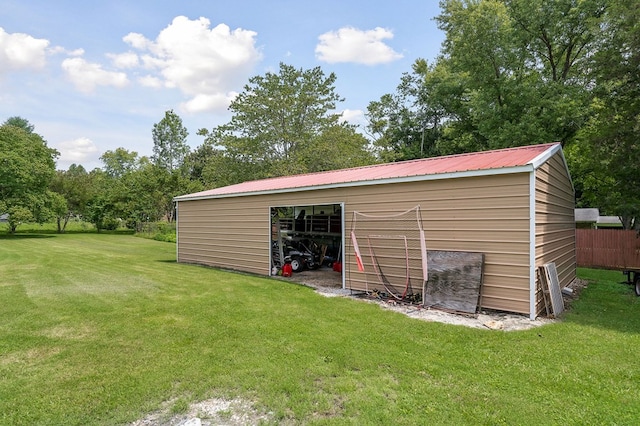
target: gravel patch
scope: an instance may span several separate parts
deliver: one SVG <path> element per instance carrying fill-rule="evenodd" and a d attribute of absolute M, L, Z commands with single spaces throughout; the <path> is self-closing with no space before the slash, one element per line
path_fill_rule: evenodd
<path fill-rule="evenodd" d="M 174 404 L 170 401 L 164 404 L 162 409 L 130 424 L 130 426 L 239 426 L 267 424 L 273 423 L 273 413 L 260 413 L 250 402 L 239 399 L 212 398 L 207 400 L 191 404 L 186 412 L 172 415 L 170 407 Z"/>
<path fill-rule="evenodd" d="M 314 288 L 320 294 L 327 297 L 349 297 L 371 303 L 376 303 L 382 308 L 403 314 L 415 319 L 464 326 L 481 329 L 509 331 L 525 330 L 538 327 L 560 321 L 559 319 L 543 317 L 537 317 L 534 321 L 525 315 L 486 310 L 481 311 L 478 315 L 469 315 L 447 312 L 436 309 L 427 308 L 414 304 L 399 303 L 394 300 L 386 300 L 362 297 L 353 293 L 348 289 L 342 289 L 340 285 L 340 274 L 327 268 L 323 268 L 319 270 L 298 272 L 291 278 L 282 278 Z M 566 310 L 579 296 L 581 291 L 587 284 L 585 280 L 576 279 L 569 287 L 570 291 L 562 294 Z"/>

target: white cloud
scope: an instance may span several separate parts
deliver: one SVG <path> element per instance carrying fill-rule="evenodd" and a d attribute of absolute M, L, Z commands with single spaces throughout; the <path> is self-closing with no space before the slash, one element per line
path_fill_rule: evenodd
<path fill-rule="evenodd" d="M 80 164 L 99 159 L 99 151 L 95 144 L 89 139 L 85 137 L 81 137 L 76 139 L 62 142 L 55 147 L 60 153 L 60 157 L 58 159 L 58 163 L 63 164 L 67 167 L 72 164 Z"/>
<path fill-rule="evenodd" d="M 351 27 L 345 27 L 335 31 L 331 31 L 319 36 L 319 42 L 315 50 L 317 59 L 330 63 L 350 62 L 371 65 L 391 62 L 404 57 L 399 53 L 395 52 L 393 49 L 383 42 L 383 40 L 393 38 L 393 34 L 390 30 L 378 27 L 372 30 L 364 31 Z"/>
<path fill-rule="evenodd" d="M 20 69 L 32 69 L 37 70 L 41 69 L 45 66 L 47 50 L 50 42 L 45 39 L 37 39 L 27 34 L 21 33 L 15 33 L 9 34 L 0 26 L 0 74 L 3 70 Z"/>
<path fill-rule="evenodd" d="M 104 70 L 100 64 L 92 63 L 88 62 L 82 58 L 77 57 L 65 59 L 61 64 L 68 77 L 76 87 L 79 90 L 85 93 L 89 93 L 93 91 L 96 86 L 111 86 L 119 88 L 125 87 L 129 82 L 126 74 L 121 72 L 115 72 Z"/>
<path fill-rule="evenodd" d="M 161 79 L 150 75 L 145 75 L 145 76 L 138 78 L 138 81 L 142 86 L 154 88 L 160 88 L 164 85 Z"/>
<path fill-rule="evenodd" d="M 63 47 L 59 46 L 55 46 L 55 47 L 48 49 L 47 53 L 52 55 L 55 54 L 65 54 L 69 56 L 81 56 L 85 53 L 84 49 L 80 48 L 73 50 L 68 50 Z"/>
<path fill-rule="evenodd" d="M 181 104 L 181 109 L 182 109 L 190 113 L 194 113 L 218 110 L 216 111 L 224 110 L 237 95 L 237 92 L 230 92 L 227 94 L 221 94 L 223 93 L 209 95 L 205 94 L 198 94 L 185 103 Z"/>
<path fill-rule="evenodd" d="M 142 34 L 134 33 L 129 33 L 127 36 L 123 37 L 123 41 L 135 48 L 141 50 L 145 50 L 152 46 L 152 42 L 146 39 Z"/>
<path fill-rule="evenodd" d="M 138 55 L 132 52 L 128 52 L 120 54 L 106 54 L 112 61 L 113 65 L 117 68 L 121 69 L 134 68 L 139 65 L 139 60 Z"/>
<path fill-rule="evenodd" d="M 66 53 L 70 56 L 82 56 L 84 53 L 84 49 L 81 48 L 70 51 L 66 51 Z"/>
<path fill-rule="evenodd" d="M 363 110 L 355 110 L 345 109 L 341 114 L 342 119 L 352 124 L 359 124 L 357 125 L 363 124 L 365 120 L 365 116 Z"/>
<path fill-rule="evenodd" d="M 148 40 L 140 34 L 130 33 L 122 39 L 131 46 L 143 52 L 140 59 L 147 70 L 158 72 L 157 76 L 146 76 L 139 81 L 148 86 L 156 86 L 157 80 L 152 77 L 161 78 L 164 87 L 177 88 L 191 99 L 183 104 L 188 111 L 199 111 L 219 109 L 226 109 L 229 99 L 233 97 L 232 91 L 246 80 L 261 57 L 261 52 L 255 47 L 255 32 L 239 28 L 234 30 L 222 23 L 210 29 L 210 21 L 202 17 L 196 20 L 191 20 L 183 16 L 178 16 L 164 29 L 159 33 L 155 41 Z"/>

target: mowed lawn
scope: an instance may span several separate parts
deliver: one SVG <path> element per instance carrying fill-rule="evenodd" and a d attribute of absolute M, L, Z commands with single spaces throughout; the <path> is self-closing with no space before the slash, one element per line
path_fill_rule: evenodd
<path fill-rule="evenodd" d="M 99 425 L 128 424 L 174 400 L 176 412 L 190 402 L 216 397 L 239 397 L 252 402 L 260 412 L 271 412 L 275 423 L 304 424 L 415 424 L 532 425 L 637 424 L 640 420 L 640 303 L 619 272 L 581 270 L 580 275 L 593 281 L 562 322 L 527 331 L 502 332 L 420 321 L 350 298 L 326 298 L 309 289 L 289 282 L 175 263 L 175 245 L 122 235 L 74 234 L 0 236 L 0 425 Z"/>

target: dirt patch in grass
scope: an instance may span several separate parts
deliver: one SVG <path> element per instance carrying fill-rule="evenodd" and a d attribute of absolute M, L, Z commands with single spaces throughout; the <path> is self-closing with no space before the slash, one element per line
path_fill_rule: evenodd
<path fill-rule="evenodd" d="M 273 413 L 260 413 L 250 402 L 239 399 L 213 398 L 191 404 L 184 410 L 180 409 L 181 413 L 175 414 L 176 409 L 180 404 L 175 401 L 167 401 L 160 410 L 130 424 L 130 426 L 211 426 L 216 425 L 237 426 L 265 424 L 273 423 Z"/>

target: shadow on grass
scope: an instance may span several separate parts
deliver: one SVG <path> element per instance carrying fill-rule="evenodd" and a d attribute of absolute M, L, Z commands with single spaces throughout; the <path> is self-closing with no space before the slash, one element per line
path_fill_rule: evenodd
<path fill-rule="evenodd" d="M 0 238 L 5 237 L 17 236 L 40 235 L 58 236 L 65 235 L 89 234 L 106 235 L 134 235 L 136 231 L 127 229 L 121 230 L 103 230 L 99 231 L 93 230 L 66 230 L 63 232 L 58 232 L 57 230 L 43 229 L 31 229 L 22 231 L 18 230 L 13 234 L 0 231 Z"/>
<path fill-rule="evenodd" d="M 44 234 L 25 234 L 18 233 L 14 234 L 0 234 L 0 240 L 21 239 L 31 239 L 50 238 L 54 238 L 58 235 Z"/>

